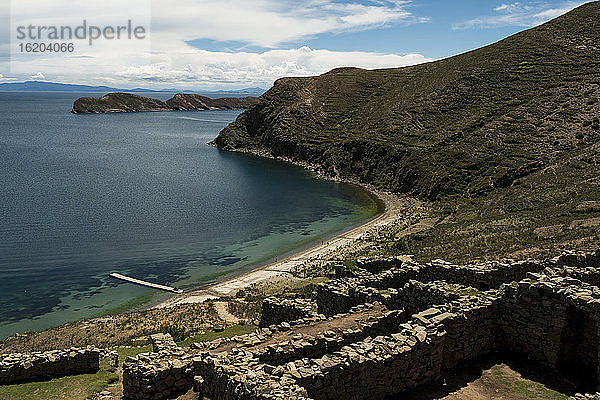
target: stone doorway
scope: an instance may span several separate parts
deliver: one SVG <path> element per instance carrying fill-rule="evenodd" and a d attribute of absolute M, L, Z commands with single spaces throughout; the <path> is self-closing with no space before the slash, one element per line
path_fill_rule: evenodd
<path fill-rule="evenodd" d="M 595 392 L 598 385 L 598 334 L 596 328 L 596 323 L 587 311 L 578 308 L 573 306 L 568 306 L 566 310 L 566 320 L 561 335 L 560 344 L 557 362 L 557 368 L 584 392 Z"/>

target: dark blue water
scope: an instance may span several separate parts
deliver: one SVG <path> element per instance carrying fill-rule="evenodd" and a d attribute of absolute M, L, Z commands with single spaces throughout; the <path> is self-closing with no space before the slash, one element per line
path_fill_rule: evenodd
<path fill-rule="evenodd" d="M 113 281 L 106 275 L 116 271 L 144 279 L 190 288 L 251 267 L 308 242 L 373 216 L 373 201 L 361 190 L 352 186 L 318 180 L 300 168 L 270 160 L 221 151 L 205 144 L 238 115 L 240 111 L 166 112 L 123 114 L 77 115 L 68 113 L 74 99 L 85 94 L 59 93 L 0 93 L 0 305 L 0 337 L 28 330 L 35 330 L 96 314 L 147 293 L 148 289 Z"/>

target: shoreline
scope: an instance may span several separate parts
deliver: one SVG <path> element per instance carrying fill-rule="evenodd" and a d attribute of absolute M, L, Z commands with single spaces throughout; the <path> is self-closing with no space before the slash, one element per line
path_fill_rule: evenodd
<path fill-rule="evenodd" d="M 274 279 L 291 275 L 293 269 L 311 260 L 328 255 L 348 245 L 361 239 L 366 233 L 380 226 L 387 225 L 397 219 L 399 209 L 403 207 L 402 200 L 388 192 L 376 189 L 372 186 L 351 180 L 334 179 L 321 175 L 316 166 L 280 157 L 274 157 L 265 152 L 243 150 L 234 152 L 286 162 L 302 167 L 316 174 L 318 178 L 360 186 L 376 203 L 378 212 L 375 216 L 356 226 L 352 226 L 323 240 L 322 244 L 318 244 L 295 250 L 280 260 L 257 266 L 249 270 L 197 289 L 178 295 L 173 296 L 150 307 L 150 309 L 172 307 L 185 304 L 201 303 L 205 301 L 234 296 L 238 291 L 247 288 L 256 283 L 262 283 Z"/>

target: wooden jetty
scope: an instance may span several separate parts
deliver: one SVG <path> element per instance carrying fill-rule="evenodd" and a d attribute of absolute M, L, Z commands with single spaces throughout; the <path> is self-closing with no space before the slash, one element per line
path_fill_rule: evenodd
<path fill-rule="evenodd" d="M 153 283 L 130 277 L 117 273 L 111 273 L 109 276 L 113 278 L 143 286 L 161 290 L 179 294 L 183 293 L 183 290 L 173 287 Z"/>

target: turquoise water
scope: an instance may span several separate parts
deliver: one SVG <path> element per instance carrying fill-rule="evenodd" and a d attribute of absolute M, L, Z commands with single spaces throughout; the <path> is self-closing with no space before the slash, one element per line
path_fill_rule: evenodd
<path fill-rule="evenodd" d="M 365 192 L 354 186 L 318 180 L 302 169 L 285 163 L 221 151 L 206 144 L 241 111 L 215 111 L 82 115 L 68 114 L 74 100 L 83 93 L 0 93 L 0 305 L 0 338 L 30 330 L 39 330 L 54 325 L 99 314 L 152 291 L 108 278 L 109 272 L 118 272 L 159 283 L 191 288 L 250 268 L 303 245 L 372 217 L 374 213 L 374 203 Z"/>

